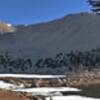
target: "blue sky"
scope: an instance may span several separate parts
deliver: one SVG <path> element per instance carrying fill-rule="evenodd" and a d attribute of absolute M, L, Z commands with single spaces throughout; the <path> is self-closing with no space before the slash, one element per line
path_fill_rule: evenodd
<path fill-rule="evenodd" d="M 45 22 L 55 19 L 62 17 L 65 15 L 72 13 L 84 12 L 88 12 L 89 11 L 89 7 L 87 3 L 85 2 L 88 0 L 0 0 L 0 19 L 1 21 L 5 21 L 13 24 L 30 24 L 34 23 Z"/>

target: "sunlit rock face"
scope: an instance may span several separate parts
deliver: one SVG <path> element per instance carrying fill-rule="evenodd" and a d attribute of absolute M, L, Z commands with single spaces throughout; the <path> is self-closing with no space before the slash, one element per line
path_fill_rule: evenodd
<path fill-rule="evenodd" d="M 15 26 L 14 28 L 11 24 L 0 22 L 0 34 L 12 33 L 15 32 L 16 28 L 15 30 Z"/>

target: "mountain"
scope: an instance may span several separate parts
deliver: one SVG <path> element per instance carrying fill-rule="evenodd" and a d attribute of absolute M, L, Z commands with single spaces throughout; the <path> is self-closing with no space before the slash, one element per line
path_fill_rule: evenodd
<path fill-rule="evenodd" d="M 59 19 L 45 23 L 38 24 L 34 25 L 21 25 L 13 26 L 16 30 L 12 32 L 8 32 L 5 34 L 1 34 L 0 37 L 0 53 L 3 53 L 8 52 L 11 56 L 16 57 L 32 58 L 33 62 L 42 57 L 48 57 L 56 55 L 57 53 L 64 52 L 68 52 L 71 50 L 77 50 L 84 51 L 89 50 L 95 48 L 100 48 L 100 15 L 96 15 L 87 13 L 81 13 L 77 14 L 71 14 Z M 13 34 L 8 34 L 11 33 Z"/>

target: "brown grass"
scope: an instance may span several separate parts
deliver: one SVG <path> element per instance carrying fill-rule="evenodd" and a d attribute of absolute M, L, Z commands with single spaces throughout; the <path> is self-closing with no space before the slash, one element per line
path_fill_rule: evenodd
<path fill-rule="evenodd" d="M 0 100 L 30 100 L 28 98 L 23 95 L 23 94 L 10 91 L 4 90 L 0 90 Z"/>

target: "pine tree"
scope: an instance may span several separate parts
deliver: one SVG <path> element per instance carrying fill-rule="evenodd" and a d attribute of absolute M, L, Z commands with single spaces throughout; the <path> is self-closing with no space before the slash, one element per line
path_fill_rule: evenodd
<path fill-rule="evenodd" d="M 88 0 L 89 5 L 93 8 L 91 9 L 94 13 L 99 14 L 100 14 L 100 0 Z"/>

